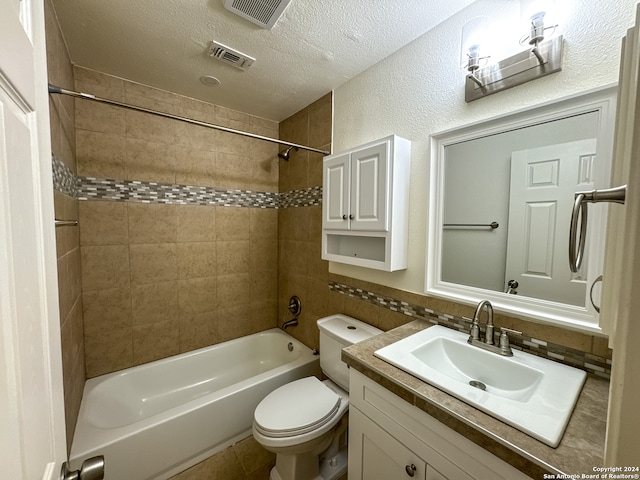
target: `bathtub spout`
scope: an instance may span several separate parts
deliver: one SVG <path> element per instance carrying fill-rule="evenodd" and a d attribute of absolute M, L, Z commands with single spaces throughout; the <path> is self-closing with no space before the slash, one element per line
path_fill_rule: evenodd
<path fill-rule="evenodd" d="M 294 318 L 290 320 L 283 323 L 282 328 L 285 332 L 286 330 L 286 328 L 290 326 L 297 326 L 298 324 L 298 319 L 296 318 Z"/>

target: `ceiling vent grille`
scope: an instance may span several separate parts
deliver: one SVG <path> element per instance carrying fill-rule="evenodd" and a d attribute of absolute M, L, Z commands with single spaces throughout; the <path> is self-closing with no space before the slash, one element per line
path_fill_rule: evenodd
<path fill-rule="evenodd" d="M 289 4 L 292 0 L 225 0 L 224 5 L 228 10 L 266 29 L 271 29 L 275 24 Z"/>
<path fill-rule="evenodd" d="M 215 58 L 243 70 L 247 70 L 255 62 L 255 58 L 228 47 L 216 41 L 211 41 L 207 54 Z"/>

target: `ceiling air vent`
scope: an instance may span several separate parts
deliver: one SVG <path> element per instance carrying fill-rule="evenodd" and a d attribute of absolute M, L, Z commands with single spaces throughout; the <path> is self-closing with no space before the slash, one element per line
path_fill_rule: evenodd
<path fill-rule="evenodd" d="M 207 53 L 211 56 L 226 63 L 228 63 L 242 70 L 247 70 L 255 62 L 255 58 L 249 56 L 215 41 L 211 41 L 209 48 Z"/>
<path fill-rule="evenodd" d="M 271 29 L 275 24 L 289 4 L 291 0 L 224 0 L 224 6 L 230 11 L 266 29 Z"/>

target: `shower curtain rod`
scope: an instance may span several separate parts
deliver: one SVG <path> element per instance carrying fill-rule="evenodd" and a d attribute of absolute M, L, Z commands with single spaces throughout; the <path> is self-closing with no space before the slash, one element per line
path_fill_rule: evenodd
<path fill-rule="evenodd" d="M 50 84 L 49 83 L 48 88 L 50 94 L 57 94 L 68 95 L 73 97 L 82 98 L 94 101 L 141 112 L 147 113 L 188 123 L 206 127 L 230 133 L 279 144 L 295 148 L 319 153 L 327 155 L 331 152 L 276 139 L 246 132 L 188 118 L 165 113 L 103 98 L 97 97 L 93 95 L 69 90 Z"/>

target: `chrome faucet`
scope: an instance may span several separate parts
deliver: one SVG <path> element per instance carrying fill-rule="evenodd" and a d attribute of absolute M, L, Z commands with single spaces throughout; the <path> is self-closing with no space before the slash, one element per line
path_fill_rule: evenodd
<path fill-rule="evenodd" d="M 485 338 L 484 342 L 489 345 L 494 345 L 493 330 L 494 330 L 493 319 L 493 308 L 491 303 L 487 300 L 483 300 L 478 304 L 472 321 L 471 336 L 474 340 L 480 340 L 480 330 L 478 321 L 483 309 L 486 308 L 487 312 L 487 317 Z"/>
<path fill-rule="evenodd" d="M 298 321 L 297 317 L 283 323 L 282 328 L 282 329 L 286 331 L 286 328 L 290 326 L 296 326 L 298 325 Z"/>
<path fill-rule="evenodd" d="M 282 328 L 285 332 L 287 327 L 292 326 L 298 326 L 298 317 L 301 312 L 301 303 L 300 298 L 294 295 L 290 297 L 289 303 L 287 307 L 288 311 L 295 317 L 290 320 L 283 323 Z"/>
<path fill-rule="evenodd" d="M 472 322 L 468 344 L 505 356 L 513 356 L 513 354 L 507 332 L 518 335 L 522 335 L 522 332 L 502 327 L 500 328 L 501 332 L 499 340 L 499 345 L 495 345 L 494 337 L 493 308 L 491 303 L 487 300 L 482 300 L 477 307 Z M 487 318 L 484 341 L 481 339 L 481 335 L 479 323 L 479 318 L 484 308 L 487 310 Z"/>

